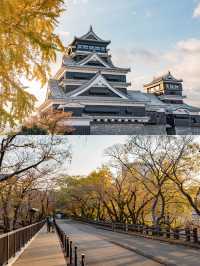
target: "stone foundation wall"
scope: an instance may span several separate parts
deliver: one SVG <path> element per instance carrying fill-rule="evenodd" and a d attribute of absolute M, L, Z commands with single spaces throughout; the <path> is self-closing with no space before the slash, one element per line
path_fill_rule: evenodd
<path fill-rule="evenodd" d="M 76 135 L 129 135 L 167 135 L 166 125 L 147 125 L 141 124 L 135 123 L 137 124 L 129 123 L 131 124 L 125 123 L 96 123 L 92 122 L 90 126 L 77 126 L 73 128 L 77 129 L 71 134 Z M 168 131 L 169 134 L 184 135 L 200 135 L 200 127 L 176 127 L 173 129 Z"/>
<path fill-rule="evenodd" d="M 200 126 L 199 128 L 197 127 L 177 127 L 175 128 L 176 134 L 177 135 L 200 135 Z"/>
<path fill-rule="evenodd" d="M 192 127 L 191 129 L 192 135 L 200 135 L 200 127 Z"/>
<path fill-rule="evenodd" d="M 146 125 L 144 126 L 145 132 L 144 134 L 147 135 L 167 135 L 166 126 L 167 125 Z"/>
<path fill-rule="evenodd" d="M 92 123 L 91 126 L 90 131 L 91 135 L 166 135 L 166 127 L 163 125 L 152 125 L 134 124 L 122 124 L 118 123 L 114 124 L 115 123 L 110 124 L 98 123 Z"/>

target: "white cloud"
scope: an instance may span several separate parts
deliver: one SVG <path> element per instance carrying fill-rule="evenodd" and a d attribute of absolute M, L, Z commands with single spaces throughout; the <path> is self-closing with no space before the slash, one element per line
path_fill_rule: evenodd
<path fill-rule="evenodd" d="M 200 2 L 195 9 L 193 15 L 194 18 L 196 18 L 200 17 Z"/>
<path fill-rule="evenodd" d="M 194 39 L 189 39 L 185 41 L 180 41 L 177 45 L 177 47 L 181 50 L 185 51 L 186 52 L 197 53 L 195 52 L 199 53 L 200 51 L 200 39 L 196 39 L 192 38 Z"/>
<path fill-rule="evenodd" d="M 185 87 L 185 93 L 188 97 L 190 102 L 194 103 L 196 105 L 200 106 L 200 39 L 189 39 L 178 42 L 175 49 L 171 51 L 164 55 L 164 57 L 167 61 L 167 63 L 172 70 L 179 78 L 183 78 Z"/>
<path fill-rule="evenodd" d="M 180 41 L 176 44 L 174 48 L 166 52 L 159 53 L 158 51 L 143 49 L 134 48 L 132 51 L 122 50 L 115 52 L 115 56 L 113 58 L 116 65 L 126 66 L 126 67 L 130 66 L 132 70 L 131 74 L 129 75 L 129 79 L 132 83 L 132 89 L 141 90 L 144 84 L 152 80 L 153 76 L 158 76 L 166 73 L 170 70 L 176 78 L 180 78 L 184 80 L 184 94 L 188 97 L 186 101 L 191 104 L 198 106 L 200 106 L 200 39 L 188 39 Z"/>

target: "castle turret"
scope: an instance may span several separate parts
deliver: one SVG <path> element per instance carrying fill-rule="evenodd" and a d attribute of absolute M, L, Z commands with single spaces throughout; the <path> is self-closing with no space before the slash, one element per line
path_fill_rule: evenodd
<path fill-rule="evenodd" d="M 144 84 L 145 91 L 146 89 L 147 93 L 151 93 L 154 94 L 159 97 L 159 99 L 166 103 L 170 103 L 179 104 L 183 103 L 183 98 L 184 100 L 185 96 L 183 96 L 183 89 L 182 85 L 183 81 L 182 79 L 176 79 L 176 78 L 172 76 L 171 72 L 168 72 L 167 74 L 160 77 L 154 78 L 152 82 L 145 85 Z"/>

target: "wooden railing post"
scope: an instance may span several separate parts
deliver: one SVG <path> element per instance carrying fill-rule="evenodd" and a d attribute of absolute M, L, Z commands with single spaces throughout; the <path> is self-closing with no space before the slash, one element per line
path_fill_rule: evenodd
<path fill-rule="evenodd" d="M 146 235 L 150 234 L 149 233 L 149 228 L 147 224 L 145 230 L 146 228 L 145 232 L 146 230 Z"/>
<path fill-rule="evenodd" d="M 69 252 L 70 254 L 69 249 L 69 237 L 67 237 L 67 238 L 66 242 L 67 240 L 66 247 L 67 251 L 66 249 L 66 255 L 68 259 L 69 256 Z"/>
<path fill-rule="evenodd" d="M 161 236 L 163 236 L 163 231 L 161 226 L 159 226 L 159 236 L 163 237 Z"/>
<path fill-rule="evenodd" d="M 7 238 L 6 245 L 7 243 L 6 252 L 7 250 L 6 259 L 6 263 L 7 265 L 10 258 L 9 255 L 9 234 L 7 234 L 6 240 Z"/>
<path fill-rule="evenodd" d="M 125 232 L 128 232 L 128 223 L 126 221 L 125 226 Z"/>
<path fill-rule="evenodd" d="M 81 256 L 81 266 L 85 266 L 85 255 L 83 253 Z"/>
<path fill-rule="evenodd" d="M 115 223 L 112 223 L 112 230 L 114 233 L 115 229 Z"/>
<path fill-rule="evenodd" d="M 157 225 L 153 228 L 155 228 L 155 236 L 157 236 L 159 231 Z"/>
<path fill-rule="evenodd" d="M 152 232 L 152 236 L 155 236 L 156 234 L 156 229 L 154 225 L 151 227 Z"/>
<path fill-rule="evenodd" d="M 167 227 L 166 230 L 166 237 L 169 238 L 170 238 L 170 227 Z"/>
<path fill-rule="evenodd" d="M 77 247 L 75 245 L 74 252 L 74 266 L 77 266 L 78 265 L 77 256 Z"/>
<path fill-rule="evenodd" d="M 191 239 L 190 228 L 185 228 L 186 241 L 190 242 Z"/>
<path fill-rule="evenodd" d="M 14 258 L 16 255 L 17 250 L 16 245 L 16 233 L 14 233 Z"/>
<path fill-rule="evenodd" d="M 144 229 L 144 225 L 141 225 L 140 228 L 140 233 L 143 234 Z"/>
<path fill-rule="evenodd" d="M 157 235 L 160 236 L 161 236 L 162 233 L 160 225 L 158 225 L 157 230 Z"/>
<path fill-rule="evenodd" d="M 198 230 L 199 229 L 195 228 L 193 230 L 193 241 L 194 243 L 198 243 Z"/>
<path fill-rule="evenodd" d="M 174 229 L 174 239 L 178 239 L 176 240 L 180 239 L 180 232 L 178 228 Z"/>
<path fill-rule="evenodd" d="M 72 241 L 70 241 L 70 265 L 72 265 L 73 257 L 72 245 Z"/>

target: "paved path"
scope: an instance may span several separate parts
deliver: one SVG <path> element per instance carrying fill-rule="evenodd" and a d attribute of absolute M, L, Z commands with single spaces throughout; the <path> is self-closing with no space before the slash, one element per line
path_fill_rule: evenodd
<path fill-rule="evenodd" d="M 65 260 L 62 252 L 60 246 L 56 233 L 46 233 L 46 228 L 44 227 L 38 235 L 25 250 L 18 259 L 13 265 L 14 266 L 66 266 L 66 262 Z"/>
<path fill-rule="evenodd" d="M 86 265 L 89 266 L 144 266 L 170 265 L 191 266 L 200 266 L 200 250 L 177 245 L 173 245 L 167 243 L 140 237 L 136 237 L 100 229 L 93 226 L 75 222 L 73 221 L 59 221 L 60 225 L 78 247 L 79 253 L 86 253 Z M 152 259 L 152 257 L 161 262 L 166 262 L 160 264 Z M 148 255 L 146 257 L 140 255 Z"/>
<path fill-rule="evenodd" d="M 62 223 L 64 222 L 59 222 L 59 225 L 67 232 L 74 244 L 78 246 L 79 257 L 82 252 L 86 255 L 86 265 L 89 266 L 132 266 L 130 265 L 139 266 L 158 266 L 162 264 L 160 264 L 150 259 L 144 257 L 136 253 L 124 248 L 117 245 L 109 242 L 107 238 L 97 232 L 95 228 L 93 227 L 72 222 Z M 108 234 L 108 232 L 103 232 Z"/>

